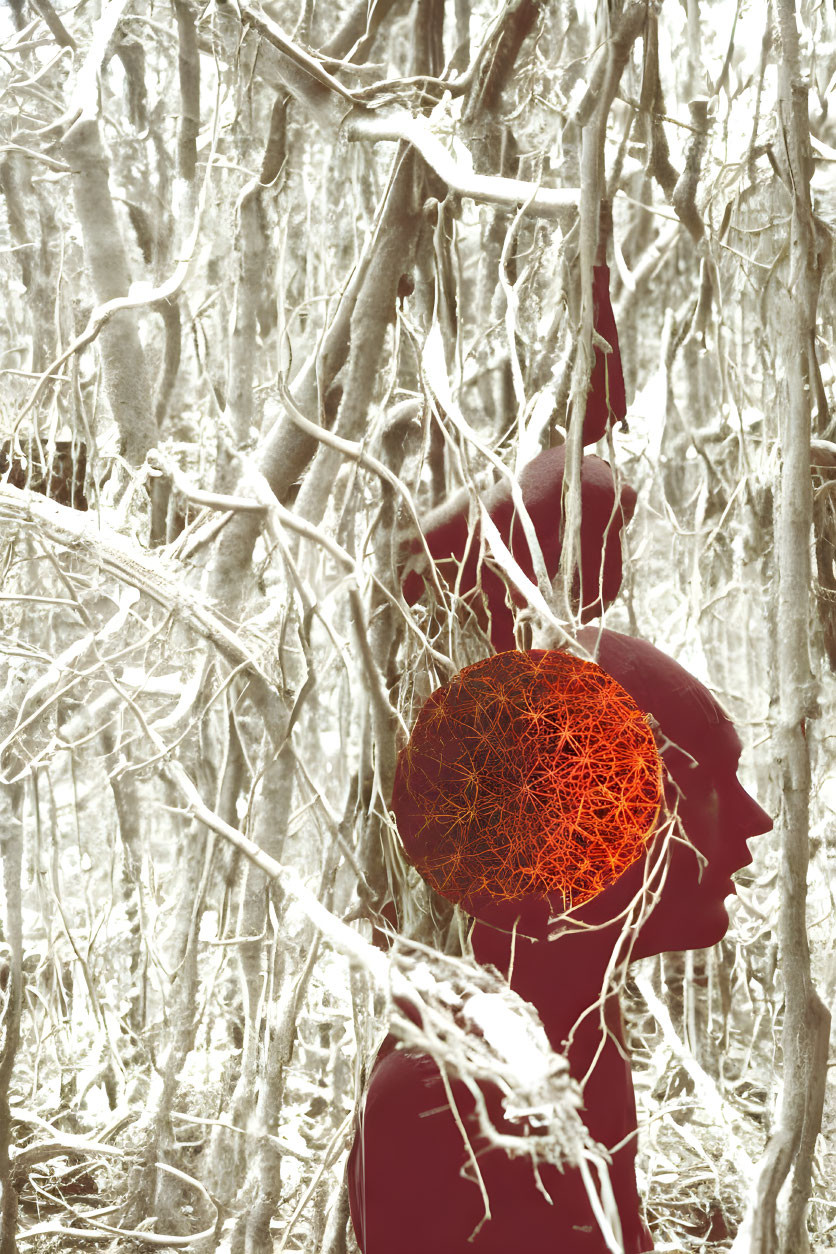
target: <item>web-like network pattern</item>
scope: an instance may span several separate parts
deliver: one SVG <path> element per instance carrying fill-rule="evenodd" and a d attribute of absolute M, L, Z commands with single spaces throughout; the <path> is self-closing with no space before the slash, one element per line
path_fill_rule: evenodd
<path fill-rule="evenodd" d="M 531 895 L 561 895 L 565 909 L 594 897 L 640 856 L 655 825 L 662 797 L 662 766 L 648 719 L 620 684 L 594 664 L 562 651 L 506 651 L 467 667 L 426 701 L 398 762 L 392 805 L 406 852 L 422 876 L 443 896 L 457 903 L 467 898 L 514 900 Z"/>

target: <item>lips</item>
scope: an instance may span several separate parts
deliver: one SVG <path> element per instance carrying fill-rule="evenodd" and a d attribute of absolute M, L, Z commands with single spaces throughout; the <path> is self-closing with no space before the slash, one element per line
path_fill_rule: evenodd
<path fill-rule="evenodd" d="M 728 868 L 722 868 L 720 874 L 726 878 L 730 879 L 740 871 L 751 864 L 752 860 L 750 859 L 744 863 Z"/>
<path fill-rule="evenodd" d="M 725 875 L 725 882 L 729 884 L 732 893 L 736 894 L 738 885 L 733 877 L 746 868 L 751 865 L 751 860 L 743 864 L 734 868 Z"/>
<path fill-rule="evenodd" d="M 737 893 L 737 886 L 733 878 L 742 867 L 738 866 L 728 871 L 723 870 L 716 874 L 711 874 L 711 882 L 715 885 L 717 889 L 722 890 L 724 896 Z"/>

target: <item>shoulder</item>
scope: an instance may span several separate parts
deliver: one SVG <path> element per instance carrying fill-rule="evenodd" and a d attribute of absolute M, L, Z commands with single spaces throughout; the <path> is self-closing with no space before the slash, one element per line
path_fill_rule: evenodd
<path fill-rule="evenodd" d="M 395 1048 L 390 1041 L 375 1063 L 349 1164 L 349 1187 L 352 1217 L 363 1254 L 428 1254 L 505 1254 L 514 1249 L 540 1254 L 560 1249 L 565 1254 L 605 1254 L 606 1246 L 594 1219 L 579 1172 L 536 1163 L 526 1152 L 512 1154 L 492 1144 L 480 1131 L 474 1094 L 460 1078 L 444 1077 L 434 1059 L 422 1053 Z M 525 1137 L 525 1128 L 505 1120 L 499 1087 L 481 1082 L 477 1091 L 489 1121 L 505 1135 Z M 628 1249 L 650 1248 L 629 1240 Z"/>
<path fill-rule="evenodd" d="M 445 1254 L 474 1250 L 468 1241 L 484 1214 L 481 1190 L 475 1180 L 468 1178 L 467 1166 L 471 1158 L 465 1141 L 475 1102 L 466 1085 L 456 1078 L 446 1084 L 433 1058 L 415 1051 L 389 1048 L 379 1056 L 372 1072 L 347 1170 L 352 1219 L 363 1254 L 425 1254 L 430 1249 Z"/>

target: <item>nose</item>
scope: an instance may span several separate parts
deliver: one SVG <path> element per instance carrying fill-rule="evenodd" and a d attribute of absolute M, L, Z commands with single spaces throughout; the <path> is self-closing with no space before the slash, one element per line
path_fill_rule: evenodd
<path fill-rule="evenodd" d="M 753 858 L 749 845 L 750 839 L 771 830 L 774 822 L 767 813 L 744 788 L 736 776 L 728 777 L 717 790 L 718 804 L 719 831 L 724 849 L 722 857 L 724 871 L 734 872 L 752 864 Z"/>
<path fill-rule="evenodd" d="M 745 789 L 736 777 L 730 790 L 728 816 L 737 833 L 746 840 L 770 831 L 773 827 L 773 819 Z"/>

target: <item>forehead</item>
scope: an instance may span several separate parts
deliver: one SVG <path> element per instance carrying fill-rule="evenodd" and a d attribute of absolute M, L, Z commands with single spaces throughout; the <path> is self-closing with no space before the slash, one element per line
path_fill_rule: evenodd
<path fill-rule="evenodd" d="M 741 742 L 729 717 L 707 688 L 675 661 L 647 642 L 606 630 L 585 627 L 578 634 L 579 642 L 595 657 L 601 667 L 620 683 L 642 709 L 654 718 L 661 732 L 661 747 L 664 753 L 665 743 L 679 749 L 705 767 L 724 771 L 735 770 L 741 751 Z"/>
<path fill-rule="evenodd" d="M 726 720 L 721 724 L 714 726 L 697 723 L 688 728 L 685 735 L 672 728 L 669 719 L 666 727 L 659 723 L 659 749 L 669 768 L 685 763 L 689 767 L 698 766 L 718 779 L 722 776 L 735 779 L 742 749 L 740 740 L 731 723 Z"/>

